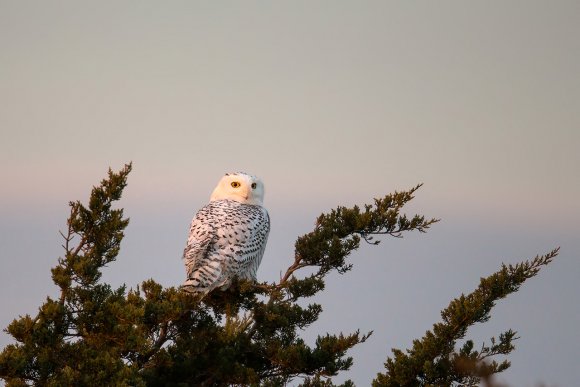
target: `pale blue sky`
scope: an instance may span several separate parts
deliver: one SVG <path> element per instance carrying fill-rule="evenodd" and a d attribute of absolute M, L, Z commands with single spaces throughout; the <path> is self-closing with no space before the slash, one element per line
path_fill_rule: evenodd
<path fill-rule="evenodd" d="M 580 378 L 575 361 L 580 342 L 576 326 L 580 326 L 578 217 L 580 213 L 580 76 L 580 4 L 574 1 L 308 2 L 156 2 L 0 1 L 0 257 L 4 269 L 0 273 L 2 327 L 18 314 L 33 313 L 46 295 L 56 293 L 48 272 L 60 253 L 58 229 L 63 228 L 69 200 L 84 199 L 110 166 L 117 170 L 130 159 L 135 163 L 122 204 L 132 219 L 123 252 L 106 276 L 112 283 L 134 285 L 152 276 L 169 287 L 184 280 L 180 259 L 190 218 L 205 201 L 225 171 L 244 170 L 262 177 L 266 185 L 266 203 L 273 220 L 273 230 L 259 278 L 274 281 L 289 262 L 295 237 L 310 230 L 317 213 L 339 205 L 361 204 L 392 191 L 425 182 L 411 210 L 444 219 L 429 233 L 361 249 L 353 258 L 355 270 L 342 278 L 333 277 L 322 300 L 326 306 L 322 320 L 305 335 L 329 331 L 375 330 L 373 338 L 352 352 L 356 364 L 347 376 L 363 387 L 379 372 L 392 347 L 406 348 L 436 321 L 451 298 L 470 290 L 503 261 L 513 263 L 562 245 L 559 260 L 497 307 L 490 325 L 474 332 L 484 338 L 511 327 L 521 333 L 511 369 L 500 379 L 514 386 L 571 385 Z M 6 334 L 0 334 L 0 345 L 9 342 Z"/>

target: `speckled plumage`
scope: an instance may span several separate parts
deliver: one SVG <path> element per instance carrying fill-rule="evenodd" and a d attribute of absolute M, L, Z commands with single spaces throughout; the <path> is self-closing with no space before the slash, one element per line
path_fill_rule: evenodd
<path fill-rule="evenodd" d="M 225 174 L 213 193 L 210 202 L 198 211 L 192 221 L 186 246 L 183 256 L 187 277 L 182 289 L 190 292 L 205 294 L 216 288 L 227 289 L 234 277 L 255 281 L 257 270 L 263 256 L 270 228 L 270 223 L 267 211 L 262 205 L 263 197 L 263 184 L 257 177 L 243 173 Z"/>

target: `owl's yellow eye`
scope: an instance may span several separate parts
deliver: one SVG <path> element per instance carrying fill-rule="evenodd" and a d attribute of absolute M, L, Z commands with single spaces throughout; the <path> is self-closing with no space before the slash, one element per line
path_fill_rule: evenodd
<path fill-rule="evenodd" d="M 241 184 L 239 182 L 235 181 L 231 183 L 231 185 L 233 188 L 237 188 L 240 187 Z"/>
<path fill-rule="evenodd" d="M 257 185 L 256 183 L 252 183 L 251 186 L 252 189 L 254 189 L 258 186 Z"/>

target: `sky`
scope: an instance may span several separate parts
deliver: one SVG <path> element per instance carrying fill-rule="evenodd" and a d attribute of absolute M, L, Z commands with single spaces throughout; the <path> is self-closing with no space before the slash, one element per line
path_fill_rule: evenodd
<path fill-rule="evenodd" d="M 62 252 L 60 230 L 64 229 L 70 200 L 85 200 L 107 171 L 134 162 L 121 205 L 131 220 L 118 260 L 105 270 L 104 280 L 133 287 L 151 277 L 166 286 L 177 286 L 185 279 L 181 258 L 190 220 L 226 171 L 246 171 L 261 177 L 266 185 L 265 203 L 272 220 L 272 230 L 258 279 L 275 282 L 291 263 L 295 238 L 311 230 L 317 215 L 337 206 L 371 203 L 373 198 L 424 183 L 407 211 L 441 219 L 427 234 L 410 234 L 401 239 L 384 239 L 379 246 L 364 246 L 351 256 L 352 272 L 330 276 L 325 293 L 313 300 L 325 307 L 321 319 L 303 333 L 308 342 L 324 332 L 375 331 L 370 340 L 350 351 L 356 365 L 335 380 L 351 379 L 359 386 L 369 385 L 393 348 L 406 349 L 437 321 L 450 300 L 477 287 L 480 278 L 498 270 L 502 262 L 514 264 L 561 246 L 560 256 L 516 293 L 496 305 L 490 321 L 467 332 L 478 343 L 511 328 L 519 333 L 510 368 L 497 379 L 512 386 L 571 386 L 580 378 L 576 360 L 580 344 L 579 263 L 580 167 L 580 3 L 573 1 L 294 1 L 290 2 L 112 1 L 0 1 L 0 313 L 2 328 L 19 315 L 34 314 L 47 295 L 58 294 L 49 272 Z M 12 342 L 8 335 L 0 332 L 0 347 Z"/>

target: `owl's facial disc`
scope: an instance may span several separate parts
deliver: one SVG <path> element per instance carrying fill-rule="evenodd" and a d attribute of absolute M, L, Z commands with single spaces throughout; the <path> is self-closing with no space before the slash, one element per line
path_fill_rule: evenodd
<path fill-rule="evenodd" d="M 237 173 L 233 174 L 226 174 L 220 181 L 211 196 L 210 200 L 222 200 L 227 199 L 236 201 L 247 204 L 262 205 L 264 192 L 263 184 L 259 178 L 243 173 Z"/>

